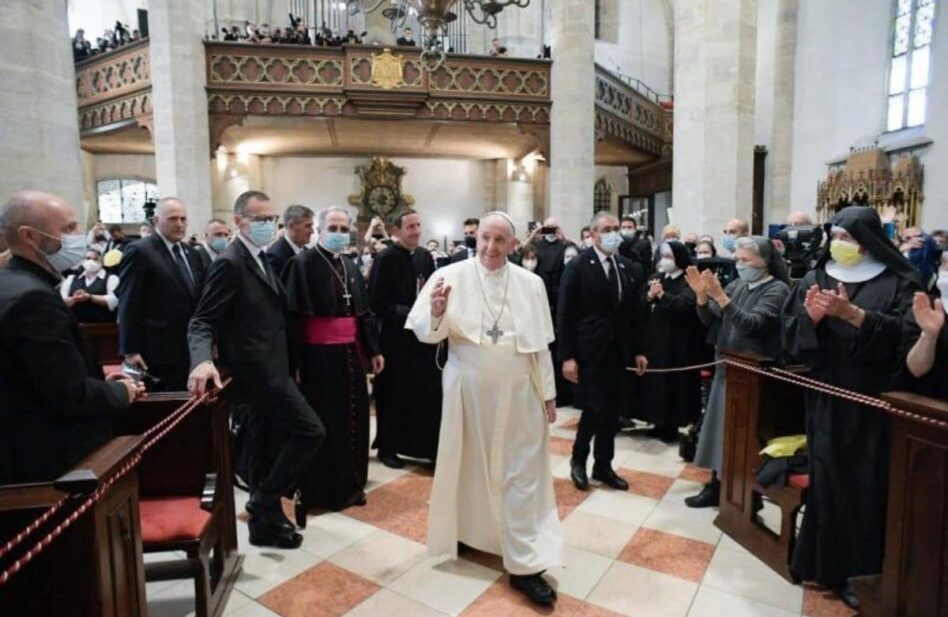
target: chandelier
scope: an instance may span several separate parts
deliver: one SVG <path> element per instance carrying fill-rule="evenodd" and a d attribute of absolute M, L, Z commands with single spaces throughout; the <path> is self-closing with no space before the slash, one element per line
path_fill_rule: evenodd
<path fill-rule="evenodd" d="M 391 21 L 393 32 L 400 29 L 409 15 L 414 15 L 424 29 L 424 36 L 421 55 L 422 64 L 429 71 L 433 71 L 440 67 L 447 55 L 442 42 L 442 36 L 446 34 L 447 25 L 456 20 L 459 16 L 450 9 L 459 3 L 474 22 L 492 29 L 497 28 L 497 15 L 507 7 L 527 8 L 531 0 L 376 0 L 373 5 L 370 0 L 346 0 L 345 5 L 350 14 L 354 15 L 360 12 L 371 13 L 385 6 L 381 13 Z"/>

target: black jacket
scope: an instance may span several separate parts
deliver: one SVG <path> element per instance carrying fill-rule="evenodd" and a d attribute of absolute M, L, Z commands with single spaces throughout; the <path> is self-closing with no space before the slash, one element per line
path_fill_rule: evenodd
<path fill-rule="evenodd" d="M 290 371 L 288 358 L 285 295 L 281 284 L 275 274 L 270 281 L 239 238 L 229 244 L 211 266 L 200 302 L 189 324 L 187 336 L 192 368 L 204 361 L 212 360 L 212 347 L 216 342 L 222 364 L 234 377 L 236 391 L 246 402 L 263 401 L 275 391 L 282 391 L 288 387 Z"/>
<path fill-rule="evenodd" d="M 266 254 L 274 273 L 279 279 L 287 262 L 295 256 L 295 252 L 284 236 L 269 246 Z"/>
<path fill-rule="evenodd" d="M 196 250 L 185 243 L 180 243 L 195 280 L 195 294 L 191 294 L 161 236 L 156 233 L 127 245 L 121 261 L 120 281 L 117 293 L 119 300 L 118 316 L 120 354 L 140 353 L 148 365 L 169 365 L 186 375 L 189 362 L 186 336 L 189 320 L 196 307 L 205 276 L 204 263 Z"/>
<path fill-rule="evenodd" d="M 619 346 L 625 366 L 634 366 L 634 356 L 641 353 L 641 344 L 635 322 L 642 306 L 639 292 L 642 283 L 633 274 L 633 263 L 620 255 L 615 255 L 622 291 L 621 301 L 616 301 L 599 257 L 594 248 L 589 248 L 570 262 L 564 270 L 558 295 L 557 326 L 558 356 L 561 361 L 574 359 L 582 366 L 597 365 L 604 359 L 606 350 L 611 346 Z"/>
<path fill-rule="evenodd" d="M 109 416 L 129 407 L 126 388 L 120 383 L 104 381 L 102 372 L 80 331 L 78 323 L 54 288 L 59 281 L 36 264 L 14 256 L 5 268 L 0 269 L 0 484 L 47 481 L 56 478 L 107 441 L 111 435 Z"/>

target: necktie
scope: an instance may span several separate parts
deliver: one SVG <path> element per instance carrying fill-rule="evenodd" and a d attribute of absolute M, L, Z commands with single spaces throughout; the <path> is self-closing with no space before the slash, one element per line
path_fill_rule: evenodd
<path fill-rule="evenodd" d="M 610 287 L 617 302 L 621 299 L 619 281 L 617 271 L 617 266 L 614 260 L 610 257 L 606 262 L 610 265 L 609 269 L 608 278 Z"/>
<path fill-rule="evenodd" d="M 175 262 L 181 275 L 187 286 L 189 293 L 193 296 L 195 292 L 195 282 L 183 255 L 179 244 L 175 244 L 172 248 Z"/>
<path fill-rule="evenodd" d="M 261 250 L 259 254 L 260 263 L 262 264 L 264 272 L 271 287 L 276 288 L 275 278 L 271 268 L 270 267 L 265 251 Z"/>

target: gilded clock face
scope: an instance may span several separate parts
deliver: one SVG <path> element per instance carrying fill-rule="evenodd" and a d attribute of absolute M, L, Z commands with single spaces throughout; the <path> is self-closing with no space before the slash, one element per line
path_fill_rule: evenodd
<path fill-rule="evenodd" d="M 384 217 L 393 213 L 397 206 L 397 197 L 393 189 L 387 186 L 380 185 L 371 188 L 366 194 L 366 204 L 371 211 L 375 214 Z"/>

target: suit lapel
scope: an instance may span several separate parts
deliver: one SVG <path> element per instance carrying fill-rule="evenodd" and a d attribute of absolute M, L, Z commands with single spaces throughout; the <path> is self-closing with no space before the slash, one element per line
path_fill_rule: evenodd
<path fill-rule="evenodd" d="M 280 295 L 278 291 L 271 283 L 258 264 L 254 257 L 249 251 L 242 241 L 238 238 L 236 241 L 239 245 L 238 251 L 240 250 L 244 259 L 245 265 L 270 291 L 278 295 Z"/>
<path fill-rule="evenodd" d="M 155 238 L 153 243 L 167 269 L 171 272 L 171 274 L 178 282 L 185 294 L 191 296 L 188 285 L 183 278 L 179 269 L 170 251 L 166 245 L 162 237 L 155 233 L 151 237 Z"/>

